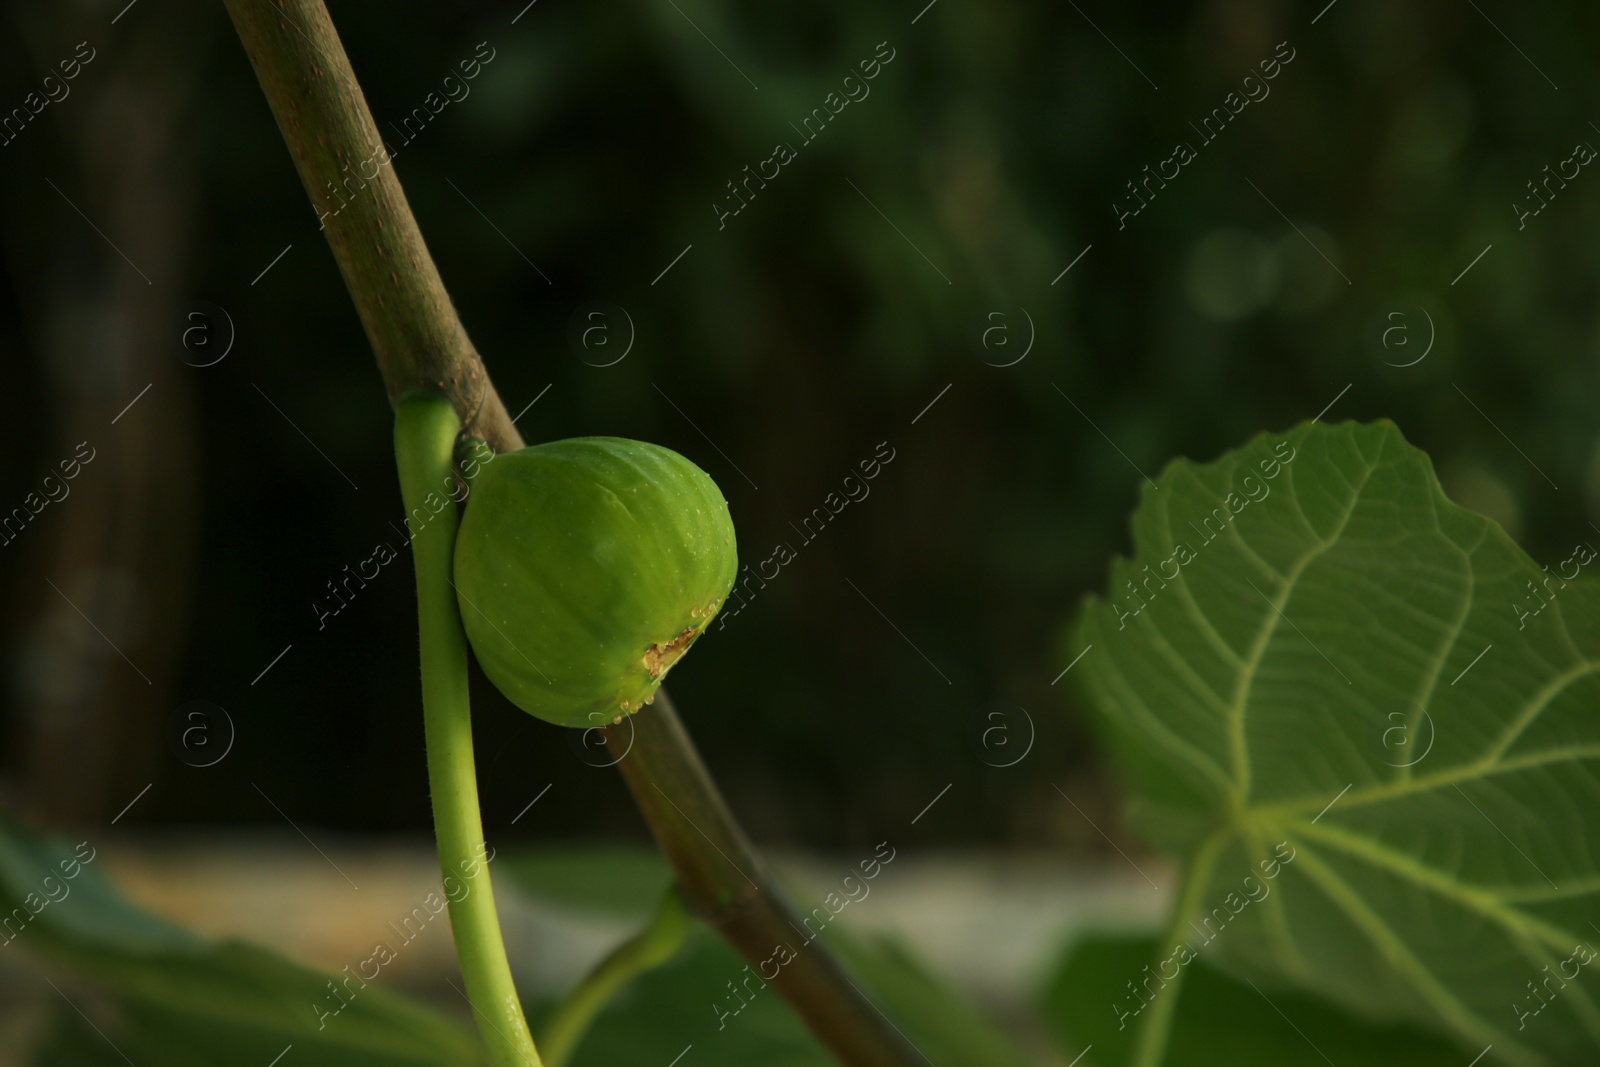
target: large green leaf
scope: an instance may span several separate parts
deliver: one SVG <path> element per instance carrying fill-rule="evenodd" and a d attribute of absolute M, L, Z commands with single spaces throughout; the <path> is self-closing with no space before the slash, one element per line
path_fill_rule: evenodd
<path fill-rule="evenodd" d="M 437 1067 L 478 1064 L 485 1058 L 475 1033 L 426 1006 L 372 983 L 355 991 L 344 1008 L 322 1020 L 316 1008 L 336 1006 L 327 984 L 340 978 L 295 963 L 264 948 L 234 941 L 214 943 L 134 907 L 104 878 L 95 845 L 74 846 L 0 821 L 0 903 L 5 909 L 12 950 L 55 957 L 119 996 L 121 1018 L 94 1042 L 77 1023 L 78 1002 L 61 1004 L 65 1025 L 41 1052 L 44 1063 L 89 1063 L 115 1050 L 114 1060 L 164 1064 L 267 1063 L 292 1043 L 296 1065 Z"/>
<path fill-rule="evenodd" d="M 1374 1026 L 1346 1015 L 1324 1001 L 1286 991 L 1270 997 L 1197 959 L 1185 981 L 1180 1005 L 1176 1008 L 1165 1067 L 1325 1067 L 1327 1062 L 1354 1067 L 1464 1067 L 1466 1058 L 1453 1045 L 1403 1026 Z M 1117 1004 L 1128 1000 L 1122 984 L 1153 957 L 1157 943 L 1151 938 L 1092 937 L 1074 946 L 1048 984 L 1042 1009 L 1071 1049 L 1087 1051 L 1083 1063 L 1099 1067 L 1128 1067 L 1133 1053 L 1134 1021 L 1120 1018 Z"/>
<path fill-rule="evenodd" d="M 1600 586 L 1580 572 L 1590 550 L 1541 569 L 1493 523 L 1447 500 L 1427 457 L 1387 424 L 1300 427 L 1285 436 L 1262 437 L 1208 465 L 1175 461 L 1145 494 L 1133 521 L 1135 557 L 1112 565 L 1111 600 L 1090 599 L 1067 657 L 1093 646 L 1075 670 L 1135 791 L 1135 824 L 1186 867 L 1170 942 L 1272 989 L 1310 989 L 1376 1019 L 1410 1019 L 1454 1036 L 1466 1053 L 1514 1064 L 1591 1063 L 1600 1044 L 1599 986 L 1586 959 L 1600 937 L 1600 822 L 1584 816 L 1600 807 Z M 1181 974 L 1184 954 L 1162 953 L 1162 971 Z M 1144 1011 L 1157 1021 L 1168 1007 L 1157 993 Z"/>

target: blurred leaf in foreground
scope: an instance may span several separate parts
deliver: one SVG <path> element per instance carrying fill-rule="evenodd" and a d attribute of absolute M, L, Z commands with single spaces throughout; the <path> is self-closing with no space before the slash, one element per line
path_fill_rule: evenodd
<path fill-rule="evenodd" d="M 258 946 L 232 941 L 214 943 L 134 907 L 102 876 L 92 842 L 75 845 L 0 821 L 0 903 L 9 919 L 10 946 L 59 960 L 116 994 L 121 1008 L 116 1023 L 95 1020 L 105 1033 L 97 1046 L 67 1003 L 61 1005 L 65 1021 L 40 1052 L 41 1064 L 88 1064 L 116 1045 L 112 1061 L 175 1067 L 218 1063 L 268 1063 L 292 1043 L 296 1067 L 308 1065 L 473 1065 L 484 1061 L 476 1034 L 427 1006 L 369 983 L 314 971 Z M 335 1017 L 320 1018 L 316 1007 L 332 1005 L 329 983 L 334 982 L 349 1000 Z"/>

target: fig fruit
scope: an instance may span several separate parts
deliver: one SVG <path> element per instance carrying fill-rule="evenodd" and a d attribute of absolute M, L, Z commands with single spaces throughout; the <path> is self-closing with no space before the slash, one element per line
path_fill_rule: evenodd
<path fill-rule="evenodd" d="M 650 701 L 667 672 L 704 630 L 724 602 L 737 573 L 735 537 L 727 503 L 711 477 L 683 456 L 653 444 L 617 438 L 591 437 L 550 442 L 494 457 L 474 476 L 455 547 L 454 570 L 460 613 L 468 638 L 486 675 L 513 703 L 534 716 L 559 725 L 591 727 L 620 718 Z"/>

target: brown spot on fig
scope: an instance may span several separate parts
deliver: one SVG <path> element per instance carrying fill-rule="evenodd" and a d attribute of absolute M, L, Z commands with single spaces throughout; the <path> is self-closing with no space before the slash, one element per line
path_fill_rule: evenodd
<path fill-rule="evenodd" d="M 692 626 L 684 629 L 668 642 L 652 644 L 641 659 L 652 678 L 660 678 L 682 656 L 697 635 L 698 630 Z"/>

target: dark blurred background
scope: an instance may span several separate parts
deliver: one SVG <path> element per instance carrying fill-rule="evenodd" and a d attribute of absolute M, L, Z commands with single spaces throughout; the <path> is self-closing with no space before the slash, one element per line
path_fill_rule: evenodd
<path fill-rule="evenodd" d="M 1600 11 L 1585 4 L 1233 0 L 1162 4 L 731 2 L 335 3 L 334 17 L 436 260 L 511 412 L 530 441 L 591 434 L 633 435 L 678 449 L 713 474 L 730 501 L 746 563 L 789 541 L 798 557 L 673 673 L 670 686 L 711 767 L 757 840 L 821 848 L 878 841 L 954 783 L 921 843 L 1110 849 L 1084 815 L 1116 834 L 1118 800 L 1071 695 L 1063 624 L 1120 550 L 1141 481 L 1177 454 L 1207 459 L 1260 431 L 1314 418 L 1391 418 L 1436 460 L 1452 496 L 1503 521 L 1542 560 L 1589 535 L 1600 498 L 1600 439 L 1595 430 L 1600 178 L 1582 172 L 1518 229 L 1532 181 L 1600 136 L 1590 70 Z M 43 824 L 103 823 L 153 782 L 120 826 L 310 825 L 353 834 L 423 834 L 429 826 L 408 554 L 318 625 L 328 588 L 400 536 L 388 406 L 364 336 L 283 143 L 220 3 L 115 0 L 6 6 L 0 42 L 0 109 L 21 107 L 78 57 L 67 95 L 6 128 L 0 159 L 4 355 L 10 415 L 0 423 L 0 510 L 28 512 L 0 548 L 4 618 L 3 795 Z M 486 823 L 495 840 L 644 836 L 615 771 L 588 766 L 568 735 L 516 711 L 478 677 L 476 703 Z M 215 766 L 185 763 L 180 708 L 198 699 L 226 709 L 237 737 Z M 1295 56 L 1212 144 L 1190 131 L 1282 43 Z M 896 457 L 811 543 L 794 531 L 884 441 Z M 1199 155 L 1120 231 L 1114 204 L 1181 139 Z M 813 142 L 794 129 L 866 59 L 894 56 Z M 720 230 L 715 205 L 781 141 L 798 155 Z M 68 483 L 61 463 L 93 452 Z"/>

